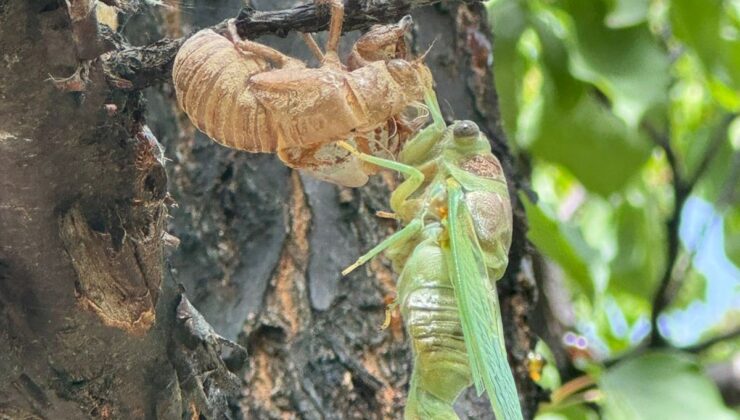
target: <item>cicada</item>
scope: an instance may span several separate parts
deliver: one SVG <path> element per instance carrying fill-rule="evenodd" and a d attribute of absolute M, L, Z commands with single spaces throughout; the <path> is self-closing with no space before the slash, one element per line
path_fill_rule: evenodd
<path fill-rule="evenodd" d="M 506 181 L 500 163 L 492 153 L 488 140 L 472 121 L 457 121 L 446 127 L 434 93 L 427 93 L 425 100 L 434 121 L 406 144 L 397 161 L 387 160 L 355 151 L 356 156 L 370 163 L 400 172 L 406 178 L 391 195 L 391 208 L 404 227 L 361 257 L 342 273 L 348 273 L 386 249 L 399 274 L 397 299 L 412 346 L 414 365 L 405 413 L 405 419 L 457 419 L 452 405 L 463 390 L 473 383 L 479 393 L 486 391 L 497 419 L 508 420 L 522 419 L 517 390 L 507 358 L 495 282 L 502 277 L 507 265 L 512 231 L 512 214 Z M 343 144 L 350 151 L 351 145 Z"/>
<path fill-rule="evenodd" d="M 321 50 L 310 35 L 303 35 L 310 49 L 321 61 L 320 68 L 310 68 L 303 62 L 260 43 L 240 38 L 233 20 L 229 23 L 229 32 L 226 36 L 205 28 L 185 42 L 177 54 L 173 68 L 173 80 L 179 104 L 196 127 L 222 145 L 250 152 L 276 153 L 287 166 L 308 171 L 318 178 L 349 187 L 363 186 L 374 168 L 360 163 L 335 143 L 341 140 L 353 142 L 357 147 L 372 154 L 393 149 L 394 144 L 400 144 L 395 135 L 409 124 L 401 115 L 422 99 L 423 91 L 431 85 L 433 77 L 421 58 L 409 61 L 402 36 L 413 26 L 410 16 L 403 19 L 397 24 L 375 27 L 355 44 L 348 69 L 339 60 L 337 49 L 342 31 L 344 8 L 342 0 L 315 0 L 331 5 L 331 19 L 325 53 Z"/>

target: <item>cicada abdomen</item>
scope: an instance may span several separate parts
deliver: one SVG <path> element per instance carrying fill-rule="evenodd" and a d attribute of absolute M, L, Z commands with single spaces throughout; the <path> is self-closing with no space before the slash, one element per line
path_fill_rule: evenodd
<path fill-rule="evenodd" d="M 207 28 L 197 33 L 183 44 L 176 57 L 173 69 L 173 79 L 179 105 L 197 128 L 216 141 L 226 146 L 251 152 L 275 152 L 277 144 L 266 110 L 247 87 L 250 77 L 271 69 L 267 60 L 256 55 L 239 51 L 229 39 Z"/>
<path fill-rule="evenodd" d="M 443 227 L 438 223 L 431 223 L 426 226 L 419 236 L 409 257 L 405 260 L 398 282 L 397 300 L 413 350 L 414 364 L 405 414 L 405 419 L 457 419 L 452 407 L 459 394 L 472 383 L 465 340 L 453 286 L 450 280 L 444 254 L 438 238 L 443 234 Z"/>

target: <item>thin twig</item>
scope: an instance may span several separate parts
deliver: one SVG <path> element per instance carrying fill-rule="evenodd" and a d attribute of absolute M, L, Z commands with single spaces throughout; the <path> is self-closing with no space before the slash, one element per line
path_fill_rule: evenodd
<path fill-rule="evenodd" d="M 674 204 L 673 212 L 666 222 L 667 238 L 667 250 L 666 267 L 654 296 L 652 304 L 651 321 L 651 332 L 648 342 L 649 347 L 653 348 L 665 346 L 666 342 L 658 330 L 658 317 L 672 302 L 683 283 L 683 276 L 675 276 L 674 272 L 678 259 L 680 247 L 679 230 L 681 214 L 686 201 L 694 188 L 704 174 L 715 157 L 726 137 L 726 133 L 733 116 L 727 116 L 720 125 L 693 175 L 688 178 L 681 173 L 677 157 L 670 144 L 670 138 L 668 134 L 659 132 L 649 124 L 643 124 L 643 128 L 664 152 L 673 176 Z"/>
<path fill-rule="evenodd" d="M 649 347 L 656 347 L 665 344 L 664 340 L 657 329 L 657 320 L 660 314 L 669 303 L 670 289 L 673 270 L 680 246 L 678 231 L 681 211 L 690 191 L 679 169 L 678 160 L 670 144 L 670 138 L 666 133 L 661 133 L 649 124 L 644 124 L 643 128 L 648 132 L 652 139 L 664 152 L 672 173 L 674 196 L 674 210 L 666 222 L 667 240 L 667 250 L 666 267 L 654 296 L 652 304 L 651 321 L 652 330 L 649 339 Z"/>
<path fill-rule="evenodd" d="M 719 335 L 709 339 L 703 342 L 690 346 L 682 348 L 682 350 L 692 353 L 698 353 L 703 351 L 709 348 L 718 343 L 734 339 L 740 337 L 740 327 L 730 331 Z"/>
<path fill-rule="evenodd" d="M 700 179 L 706 172 L 710 164 L 716 155 L 727 136 L 727 130 L 732 121 L 738 116 L 734 114 L 728 114 L 722 121 L 718 129 L 715 133 L 710 142 L 703 157 L 693 175 L 688 182 L 688 185 L 692 187 L 696 185 Z"/>
<path fill-rule="evenodd" d="M 329 22 L 329 7 L 325 5 L 318 5 L 310 1 L 303 4 L 287 10 L 269 11 L 257 11 L 248 7 L 243 9 L 237 18 L 236 24 L 239 35 L 243 37 L 252 38 L 267 34 L 286 36 L 290 31 L 317 32 L 326 30 Z M 384 1 L 360 0 L 344 0 L 345 12 L 343 32 L 366 29 L 375 24 L 392 23 L 409 13 L 413 9 L 438 3 L 442 0 L 388 0 Z M 481 3 L 481 0 L 458 0 L 458 2 L 468 4 Z"/>

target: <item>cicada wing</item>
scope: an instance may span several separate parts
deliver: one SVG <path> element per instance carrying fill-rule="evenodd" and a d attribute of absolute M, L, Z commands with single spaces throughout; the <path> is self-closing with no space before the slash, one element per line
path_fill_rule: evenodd
<path fill-rule="evenodd" d="M 489 279 L 471 215 L 466 205 L 460 184 L 451 179 L 448 183 L 448 201 L 449 211 L 447 221 L 449 244 L 443 247 L 451 280 L 458 305 L 469 362 L 474 383 L 479 394 L 485 389 L 490 399 L 497 420 L 521 420 L 522 416 L 517 391 L 508 361 L 504 344 L 504 336 L 495 288 Z"/>

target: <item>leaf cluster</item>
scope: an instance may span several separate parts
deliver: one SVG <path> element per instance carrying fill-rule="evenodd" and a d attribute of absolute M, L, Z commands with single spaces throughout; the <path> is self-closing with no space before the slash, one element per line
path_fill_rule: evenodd
<path fill-rule="evenodd" d="M 593 418 L 593 410 L 581 402 L 595 402 L 607 418 L 732 418 L 711 382 L 702 375 L 701 364 L 732 356 L 738 341 L 724 341 L 707 349 L 696 344 L 737 330 L 740 269 L 740 190 L 740 2 L 733 0 L 494 0 L 487 4 L 495 39 L 494 70 L 504 128 L 515 150 L 532 162 L 532 183 L 538 199 L 535 203 L 523 197 L 530 226 L 528 238 L 545 258 L 559 268 L 553 274 L 567 289 L 567 312 L 576 316 L 558 321 L 585 345 L 562 341 L 574 364 L 594 380 L 590 386 L 580 387 L 542 409 L 542 418 Z M 548 385 L 556 390 L 575 386 L 571 383 L 561 384 L 559 378 Z M 677 399 L 689 392 L 692 404 Z M 702 348 L 699 355 L 689 353 L 690 348 Z"/>

